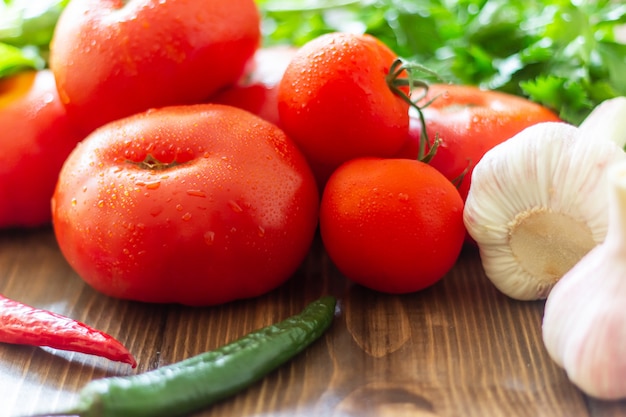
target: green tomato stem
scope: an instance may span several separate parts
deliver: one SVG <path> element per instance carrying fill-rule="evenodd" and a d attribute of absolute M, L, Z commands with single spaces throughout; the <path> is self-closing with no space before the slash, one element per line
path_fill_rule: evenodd
<path fill-rule="evenodd" d="M 407 103 L 417 111 L 420 120 L 421 128 L 418 150 L 418 160 L 427 163 L 434 157 L 440 142 L 439 137 L 436 135 L 431 146 L 426 127 L 425 118 L 422 109 L 431 104 L 436 98 L 432 99 L 420 107 L 417 103 L 427 96 L 429 86 L 427 82 L 414 78 L 414 71 L 421 71 L 439 77 L 436 73 L 416 63 L 411 63 L 398 58 L 392 64 L 386 78 L 387 83 L 391 91 Z M 416 88 L 422 91 L 421 95 L 416 99 L 411 98 Z M 403 87 L 409 87 L 409 92 L 408 94 L 403 91 Z M 405 72 L 409 78 L 404 77 Z"/>

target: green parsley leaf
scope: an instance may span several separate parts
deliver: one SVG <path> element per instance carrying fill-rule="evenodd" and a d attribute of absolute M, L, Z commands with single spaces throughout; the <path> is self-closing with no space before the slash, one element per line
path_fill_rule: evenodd
<path fill-rule="evenodd" d="M 46 67 L 49 45 L 57 20 L 69 0 L 0 0 L 0 78 L 28 69 L 41 69 Z"/>
<path fill-rule="evenodd" d="M 524 96 L 555 109 L 564 120 L 577 124 L 601 101 L 620 95 L 626 95 L 626 40 L 617 38 L 616 34 L 620 29 L 626 34 L 626 5 L 610 0 L 408 0 L 316 1 L 312 0 L 257 0 L 263 17 L 265 38 L 266 43 L 290 43 L 298 46 L 323 33 L 337 30 L 372 34 L 387 44 L 401 57 L 428 67 L 450 82 L 468 84 Z"/>
<path fill-rule="evenodd" d="M 5 77 L 26 69 L 39 69 L 44 66 L 44 62 L 37 52 L 28 48 L 21 49 L 14 46 L 3 43 L 0 43 L 0 78 Z"/>

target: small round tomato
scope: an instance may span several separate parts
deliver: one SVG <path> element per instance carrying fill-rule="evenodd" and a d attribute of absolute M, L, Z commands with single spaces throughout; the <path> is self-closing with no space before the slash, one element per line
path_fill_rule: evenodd
<path fill-rule="evenodd" d="M 210 102 L 225 104 L 241 108 L 251 112 L 275 124 L 280 125 L 277 102 L 278 86 L 286 67 L 298 49 L 291 46 L 280 45 L 262 48 L 257 50 L 244 76 L 236 85 L 230 86 L 222 90 L 210 98 Z"/>
<path fill-rule="evenodd" d="M 398 56 L 379 40 L 369 35 L 360 35 L 344 33 L 329 33 L 316 38 L 301 47 L 290 62 L 279 85 L 278 96 L 278 107 L 281 126 L 296 142 L 314 167 L 321 166 L 328 172 L 351 158 L 366 156 L 389 157 L 399 150 L 406 139 L 409 126 L 408 103 L 397 94 L 392 87 L 394 80 L 392 68 Z"/>
<path fill-rule="evenodd" d="M 69 112 L 88 132 L 110 121 L 152 108 L 170 105 L 200 103 L 220 89 L 237 81 L 260 43 L 260 16 L 254 0 L 214 0 L 194 1 L 172 0 L 82 0 L 69 3 L 58 20 L 50 47 L 50 66 L 55 75 L 60 95 Z"/>
<path fill-rule="evenodd" d="M 224 105 L 206 104 L 163 108 L 132 116 L 103 126 L 89 136 L 72 152 L 62 169 L 53 199 L 53 226 L 60 248 L 69 263 L 85 281 L 98 290 L 111 296 L 147 302 L 173 302 L 191 305 L 210 305 L 260 295 L 275 288 L 291 276 L 307 254 L 317 226 L 319 197 L 315 180 L 303 156 L 295 145 L 278 127 L 243 110 Z"/>
<path fill-rule="evenodd" d="M 58 96 L 53 75 L 49 70 L 23 72 L 0 80 L 0 125 L 2 129 L 0 144 L 2 150 L 0 157 L 0 227 L 35 227 L 48 224 L 51 220 L 50 202 L 61 166 L 66 158 L 82 137 L 75 131 Z"/>
<path fill-rule="evenodd" d="M 465 230 L 463 222 L 463 202 L 456 188 L 438 171 L 425 163 L 416 160 L 404 159 L 357 158 L 342 164 L 329 178 L 323 193 L 320 210 L 320 232 L 325 247 L 330 258 L 341 272 L 349 279 L 366 287 L 386 293 L 407 293 L 423 289 L 437 283 L 453 267 L 460 253 L 465 237 Z"/>
<path fill-rule="evenodd" d="M 515 135 L 528 126 L 547 121 L 559 121 L 557 114 L 542 106 L 524 98 L 500 92 L 484 90 L 471 86 L 434 84 L 429 87 L 428 94 L 418 104 L 422 105 L 430 100 L 433 102 L 422 110 L 425 120 L 428 137 L 431 145 L 437 135 L 440 143 L 430 164 L 452 181 L 462 180 L 459 184 L 460 195 L 465 201 L 471 182 L 471 174 L 475 165 L 489 149 Z M 422 128 L 417 114 L 410 111 L 411 118 L 409 136 L 402 149 L 396 156 L 415 159 L 418 155 L 418 147 Z"/>

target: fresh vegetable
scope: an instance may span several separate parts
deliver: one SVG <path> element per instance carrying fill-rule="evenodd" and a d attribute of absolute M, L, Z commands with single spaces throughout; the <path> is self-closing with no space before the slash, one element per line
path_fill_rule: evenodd
<path fill-rule="evenodd" d="M 249 69 L 236 85 L 227 87 L 208 99 L 211 102 L 235 106 L 249 111 L 268 121 L 280 126 L 277 101 L 278 85 L 288 64 L 298 49 L 291 46 L 278 46 L 257 49 Z"/>
<path fill-rule="evenodd" d="M 547 122 L 534 125 L 488 151 L 474 169 L 471 186 L 464 210 L 464 219 L 469 235 L 476 241 L 486 275 L 501 292 L 515 299 L 530 300 L 545 298 L 557 281 L 587 253 L 604 240 L 608 228 L 607 205 L 608 201 L 606 167 L 626 159 L 626 154 L 614 141 L 604 138 L 583 137 L 579 128 L 560 122 Z M 611 119 L 604 119 L 604 123 L 612 123 Z"/>
<path fill-rule="evenodd" d="M 0 228 L 15 227 L 35 227 L 49 224 L 51 220 L 50 200 L 53 194 L 58 174 L 65 159 L 82 137 L 74 128 L 58 96 L 53 75 L 49 70 L 33 71 L 31 70 L 0 79 L 0 124 L 2 131 L 0 138 L 0 202 Z"/>
<path fill-rule="evenodd" d="M 322 240 L 330 258 L 340 271 L 349 279 L 369 288 L 386 293 L 407 293 L 423 289 L 436 283 L 453 267 L 460 253 L 465 236 L 463 221 L 463 202 L 455 186 L 433 167 L 418 160 L 378 158 L 357 158 L 343 164 L 332 174 L 325 187 L 320 207 L 320 231 Z"/>
<path fill-rule="evenodd" d="M 266 45 L 277 43 L 290 43 L 300 46 L 323 33 L 338 31 L 370 34 L 380 39 L 401 57 L 432 69 L 448 82 L 479 86 L 485 89 L 498 90 L 527 97 L 557 111 L 562 119 L 578 125 L 594 107 L 606 99 L 626 94 L 626 40 L 618 38 L 617 29 L 626 23 L 626 7 L 623 2 L 610 0 L 584 1 L 540 0 L 435 0 L 420 2 L 413 0 L 380 0 L 326 1 L 317 3 L 312 8 L 310 2 L 275 0 L 257 0 L 263 15 Z"/>
<path fill-rule="evenodd" d="M 59 18 L 50 47 L 50 66 L 55 75 L 60 95 L 69 112 L 87 133 L 108 122 L 139 112 L 168 105 L 198 103 L 228 85 L 235 83 L 240 77 L 248 60 L 252 57 L 260 42 L 259 13 L 253 0 L 220 1 L 138 0 L 120 1 L 85 0 L 70 2 Z"/>
<path fill-rule="evenodd" d="M 381 40 L 403 58 L 420 63 L 436 71 L 447 81 L 457 84 L 477 85 L 485 89 L 498 90 L 530 98 L 557 111 L 562 119 L 577 125 L 603 100 L 626 94 L 626 40 L 623 28 L 626 23 L 626 7 L 618 1 L 606 0 L 575 2 L 556 0 L 465 0 L 456 1 L 434 0 L 417 4 L 412 0 L 334 0 L 315 2 L 272 0 L 256 0 L 261 15 L 265 46 L 285 43 L 300 46 L 322 34 L 339 31 L 370 34 Z M 6 0 L 0 16 L 0 27 L 9 27 L 12 33 L 22 27 L 17 11 L 28 6 L 28 21 L 37 22 L 40 14 L 42 23 L 27 26 L 43 36 L 66 1 L 54 0 Z M 28 65 L 39 67 L 45 64 L 46 55 L 33 50 L 13 47 L 10 54 L 0 54 L 0 77 L 2 65 L 17 59 L 17 67 Z M 0 28 L 0 42 L 6 41 Z M 50 4 L 48 8 L 41 6 L 42 1 Z M 36 62 L 23 64 L 22 60 Z"/>
<path fill-rule="evenodd" d="M 46 68 L 49 44 L 58 17 L 69 0 L 2 0 L 0 4 L 0 78 L 11 75 L 24 70 L 38 70 Z"/>
<path fill-rule="evenodd" d="M 135 368 L 137 364 L 133 356 L 120 342 L 109 335 L 80 322 L 53 312 L 32 307 L 0 295 L 0 342 L 14 344 L 50 347 L 56 349 L 83 353 L 102 357 L 112 360 L 126 363 Z"/>
<path fill-rule="evenodd" d="M 92 381 L 81 391 L 77 406 L 67 413 L 84 417 L 165 417 L 182 416 L 209 406 L 215 402 L 233 395 L 254 383 L 295 356 L 319 338 L 331 325 L 334 317 L 336 302 L 333 296 L 326 296 L 310 303 L 303 311 L 280 322 L 255 331 L 222 347 L 146 373 L 125 377 L 114 377 Z"/>
<path fill-rule="evenodd" d="M 606 239 L 584 257 L 555 284 L 546 301 L 542 327 L 543 339 L 548 352 L 558 365 L 564 368 L 570 380 L 588 395 L 603 399 L 613 400 L 626 398 L 626 357 L 623 350 L 626 345 L 626 283 L 626 261 L 623 256 L 626 236 L 626 163 L 622 162 L 609 168 L 608 174 L 609 190 L 609 225 Z"/>
<path fill-rule="evenodd" d="M 515 135 L 528 126 L 544 121 L 560 121 L 557 115 L 548 109 L 521 97 L 495 91 L 484 90 L 471 86 L 436 84 L 431 84 L 425 97 L 416 104 L 421 106 L 428 136 L 431 145 L 438 139 L 438 148 L 429 163 L 457 185 L 463 199 L 465 200 L 471 183 L 471 175 L 474 167 L 487 150 Z M 420 116 L 411 108 L 410 132 L 408 140 L 396 156 L 416 159 L 418 157 L 422 126 Z"/>
<path fill-rule="evenodd" d="M 149 302 L 175 302 L 191 305 L 210 305 L 260 295 L 280 285 L 291 276 L 307 254 L 317 227 L 319 197 L 315 180 L 305 159 L 292 141 L 276 126 L 239 108 L 214 104 L 167 107 L 138 114 L 104 126 L 85 139 L 69 156 L 59 176 L 59 181 L 53 197 L 53 226 L 61 251 L 69 263 L 85 281 L 98 290 L 111 296 Z"/>
<path fill-rule="evenodd" d="M 582 136 L 596 138 L 607 138 L 614 141 L 623 149 L 626 147 L 626 97 L 622 96 L 601 102 L 588 116 L 579 127 Z"/>
<path fill-rule="evenodd" d="M 393 52 L 377 39 L 368 35 L 355 35 L 336 32 L 318 37 L 300 48 L 287 67 L 279 85 L 278 94 L 278 107 L 281 126 L 298 145 L 314 168 L 319 182 L 324 184 L 324 172 L 331 172 L 342 163 L 353 158 L 365 156 L 389 157 L 399 150 L 408 134 L 409 119 L 408 114 L 409 105 L 396 90 L 408 95 L 408 89 L 401 86 L 400 80 L 406 77 L 406 72 L 400 70 L 396 72 L 392 66 L 398 58 Z"/>

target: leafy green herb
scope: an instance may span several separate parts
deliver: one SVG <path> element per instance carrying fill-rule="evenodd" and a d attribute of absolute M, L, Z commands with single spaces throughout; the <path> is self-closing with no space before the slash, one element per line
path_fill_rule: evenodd
<path fill-rule="evenodd" d="M 10 75 L 24 68 L 39 68 L 44 66 L 43 62 L 36 52 L 29 53 L 29 49 L 21 49 L 8 44 L 0 43 L 0 78 Z"/>
<path fill-rule="evenodd" d="M 471 84 L 524 96 L 557 110 L 563 119 L 577 124 L 600 102 L 626 93 L 626 3 L 615 0 L 281 0 L 256 0 L 262 14 L 262 27 L 265 45 L 287 43 L 299 46 L 324 33 L 342 31 L 372 34 L 390 46 L 401 57 L 430 69 L 449 82 Z M 47 62 L 48 45 L 59 15 L 69 0 L 0 0 L 0 78 L 25 68 L 43 69 Z M 622 29 L 622 38 L 618 41 L 616 32 Z"/>
<path fill-rule="evenodd" d="M 257 0 L 263 14 L 264 24 L 264 37 L 266 44 L 289 43 L 300 45 L 322 33 L 338 30 L 372 34 L 386 43 L 403 58 L 417 62 L 435 71 L 450 82 L 476 85 L 524 96 L 556 109 L 565 120 L 578 124 L 600 101 L 620 95 L 626 95 L 626 41 L 616 39 L 616 30 L 626 23 L 626 5 L 614 0 L 421 0 L 365 0 L 355 1 Z"/>
<path fill-rule="evenodd" d="M 0 77 L 6 76 L 26 68 L 40 69 L 46 66 L 48 49 L 55 25 L 61 12 L 69 0 L 0 0 Z"/>

